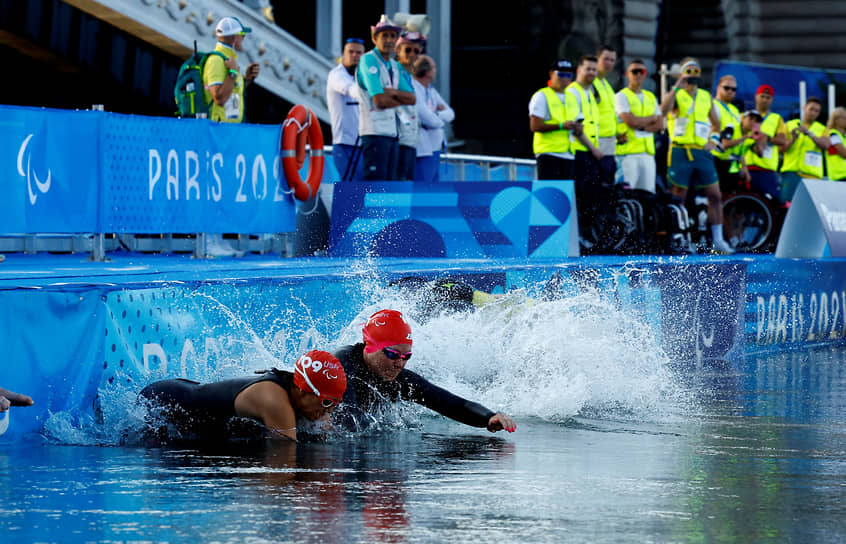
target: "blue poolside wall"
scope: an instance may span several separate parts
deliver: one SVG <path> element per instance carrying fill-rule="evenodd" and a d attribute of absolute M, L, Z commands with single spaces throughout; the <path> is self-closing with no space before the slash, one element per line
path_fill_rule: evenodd
<path fill-rule="evenodd" d="M 258 368 L 282 363 L 311 345 L 329 344 L 372 300 L 375 287 L 409 274 L 427 277 L 458 276 L 483 291 L 501 293 L 526 288 L 528 296 L 569 297 L 590 289 L 641 320 L 673 361 L 739 360 L 745 353 L 795 349 L 842 342 L 846 333 L 846 260 L 796 260 L 767 257 L 594 257 L 551 262 L 520 260 L 376 259 L 366 262 L 354 259 L 253 257 L 207 261 L 178 256 L 115 255 L 111 262 L 95 263 L 76 255 L 10 255 L 0 266 L 0 343 L 5 347 L 2 387 L 35 394 L 39 402 L 35 407 L 15 411 L 15 422 L 0 440 L 14 440 L 39 431 L 50 414 L 62 412 L 81 423 L 98 418 L 98 399 L 113 390 L 136 392 L 148 382 L 165 377 L 208 379 L 226 375 L 232 360 L 255 360 Z M 549 281 L 560 275 L 557 289 Z"/>

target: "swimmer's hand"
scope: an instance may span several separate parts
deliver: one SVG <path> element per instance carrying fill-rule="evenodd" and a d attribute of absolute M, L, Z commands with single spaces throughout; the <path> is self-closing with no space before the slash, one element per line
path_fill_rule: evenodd
<path fill-rule="evenodd" d="M 487 429 L 491 432 L 496 432 L 504 429 L 509 432 L 514 432 L 516 429 L 516 422 L 510 417 L 502 413 L 496 414 L 489 419 Z"/>
<path fill-rule="evenodd" d="M 34 405 L 32 398 L 26 395 L 14 393 L 10 391 L 0 388 L 0 412 L 5 411 L 11 406 L 19 406 L 24 407 Z"/>

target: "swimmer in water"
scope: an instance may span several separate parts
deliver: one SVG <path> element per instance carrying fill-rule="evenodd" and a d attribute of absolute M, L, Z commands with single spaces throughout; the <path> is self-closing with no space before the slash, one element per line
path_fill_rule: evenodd
<path fill-rule="evenodd" d="M 369 422 L 382 403 L 402 400 L 413 401 L 452 419 L 471 426 L 485 428 L 492 432 L 503 430 L 510 432 L 516 431 L 516 424 L 512 418 L 502 413 L 496 413 L 481 405 L 467 400 L 433 384 L 418 374 L 404 367 L 411 357 L 412 339 L 411 329 L 401 312 L 388 309 L 377 312 L 370 316 L 362 331 L 364 342 L 346 346 L 334 353 L 344 367 L 350 383 L 343 398 L 344 406 L 332 418 L 347 428 L 360 429 Z"/>
<path fill-rule="evenodd" d="M 12 392 L 2 388 L 0 388 L 0 412 L 4 412 L 11 406 L 15 406 L 24 407 L 33 405 L 34 403 L 33 399 L 29 396 Z"/>
<path fill-rule="evenodd" d="M 209 384 L 204 384 L 184 379 L 176 379 L 154 382 L 143 389 L 139 395 L 154 409 L 159 408 L 165 421 L 177 429 L 178 438 L 212 441 L 220 441 L 240 435 L 245 419 L 260 423 L 267 437 L 297 441 L 296 419 L 301 416 L 311 421 L 328 421 L 328 417 L 341 400 L 347 385 L 346 375 L 338 359 L 328 352 L 313 350 L 300 357 L 295 364 L 293 372 L 274 369 L 263 371 L 259 377 L 237 378 Z"/>

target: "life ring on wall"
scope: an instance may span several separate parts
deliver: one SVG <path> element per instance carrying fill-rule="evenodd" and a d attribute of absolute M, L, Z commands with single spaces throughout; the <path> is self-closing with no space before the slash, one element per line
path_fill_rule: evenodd
<path fill-rule="evenodd" d="M 281 149 L 281 160 L 284 175 L 288 185 L 297 200 L 304 201 L 311 199 L 316 195 L 322 178 L 324 166 L 323 137 L 319 122 L 314 114 L 309 108 L 298 104 L 290 110 L 282 126 Z M 306 181 L 301 178 L 299 172 L 305 161 L 306 142 L 310 145 L 309 169 Z"/>

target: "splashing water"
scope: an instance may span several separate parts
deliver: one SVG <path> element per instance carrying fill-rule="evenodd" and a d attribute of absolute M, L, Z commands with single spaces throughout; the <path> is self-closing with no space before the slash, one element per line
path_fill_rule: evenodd
<path fill-rule="evenodd" d="M 361 328 L 369 315 L 383 308 L 399 309 L 410 319 L 414 333 L 414 357 L 407 367 L 454 393 L 519 418 L 533 417 L 557 423 L 575 416 L 594 418 L 654 419 L 664 417 L 685 395 L 681 382 L 669 368 L 669 361 L 649 327 L 592 291 L 551 301 L 530 299 L 524 291 L 513 291 L 471 312 L 445 314 L 415 321 L 421 296 L 384 286 L 385 282 L 369 274 L 351 286 L 372 302 L 329 339 L 317 331 L 326 326 L 297 300 L 286 308 L 270 302 L 263 308 L 271 330 L 254 330 L 259 324 L 243 318 L 225 304 L 204 293 L 185 293 L 184 315 L 173 317 L 191 322 L 199 318 L 190 312 L 200 312 L 208 323 L 205 331 L 218 349 L 208 367 L 196 365 L 191 379 L 207 382 L 250 374 L 258 368 L 292 369 L 295 358 L 308 349 L 332 349 L 361 341 Z M 119 444 L 126 431 L 142 429 L 147 410 L 135 402 L 140 387 L 156 379 L 179 377 L 179 367 L 172 367 L 168 375 L 135 376 L 135 380 L 119 379 L 107 387 L 101 385 L 93 416 L 61 412 L 53 413 L 45 423 L 44 432 L 50 441 L 69 444 Z M 432 414 L 427 409 L 396 407 L 409 426 Z M 390 426 L 395 427 L 397 417 L 391 417 Z"/>

